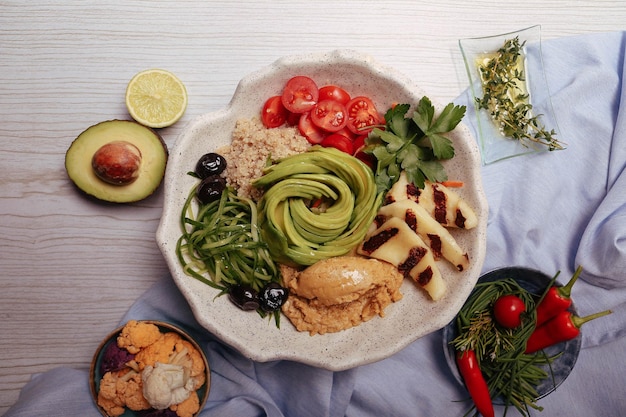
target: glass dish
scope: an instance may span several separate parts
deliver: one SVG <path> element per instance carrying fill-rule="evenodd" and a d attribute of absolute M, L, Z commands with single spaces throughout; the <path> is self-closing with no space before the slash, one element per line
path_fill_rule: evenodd
<path fill-rule="evenodd" d="M 526 154 L 547 151 L 548 147 L 544 144 L 527 141 L 523 143 L 519 140 L 508 137 L 501 133 L 486 109 L 479 109 L 477 100 L 483 97 L 483 89 L 477 64 L 479 60 L 484 60 L 488 55 L 496 52 L 509 40 L 519 37 L 520 44 L 525 42 L 523 49 L 524 64 L 523 69 L 526 76 L 526 85 L 529 95 L 529 102 L 532 106 L 532 115 L 537 117 L 539 124 L 545 126 L 546 130 L 554 130 L 556 139 L 560 139 L 557 122 L 552 105 L 542 57 L 541 38 L 541 28 L 539 24 L 522 30 L 488 37 L 461 39 L 459 43 L 470 84 L 470 90 L 476 116 L 477 126 L 482 162 L 485 165 L 509 158 Z"/>

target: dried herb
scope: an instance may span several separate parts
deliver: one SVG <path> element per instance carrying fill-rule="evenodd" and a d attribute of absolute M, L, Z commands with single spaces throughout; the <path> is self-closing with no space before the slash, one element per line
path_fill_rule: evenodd
<path fill-rule="evenodd" d="M 483 98 L 475 98 L 479 109 L 483 109 L 488 112 L 503 136 L 518 140 L 525 146 L 535 143 L 547 146 L 550 151 L 564 149 L 564 144 L 555 137 L 556 133 L 554 129 L 549 130 L 537 120 L 540 115 L 533 115 L 533 107 L 529 101 L 524 64 L 525 56 L 524 51 L 525 41 L 520 43 L 519 36 L 505 41 L 504 45 L 496 52 L 480 61 L 477 66 L 480 75 L 483 92 Z"/>

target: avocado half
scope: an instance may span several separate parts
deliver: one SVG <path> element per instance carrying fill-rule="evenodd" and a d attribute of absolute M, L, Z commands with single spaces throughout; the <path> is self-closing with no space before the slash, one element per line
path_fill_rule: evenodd
<path fill-rule="evenodd" d="M 100 200 L 117 203 L 126 203 L 139 201 L 151 195 L 160 185 L 164 177 L 168 156 L 167 146 L 160 135 L 151 129 L 133 121 L 123 120 L 110 120 L 99 123 L 88 128 L 79 135 L 73 142 L 66 153 L 65 162 L 65 167 L 69 177 L 81 191 Z M 138 149 L 141 155 L 141 160 L 133 181 L 125 184 L 113 184 L 102 179 L 96 173 L 92 164 L 93 157 L 102 147 L 113 142 L 126 142 Z"/>

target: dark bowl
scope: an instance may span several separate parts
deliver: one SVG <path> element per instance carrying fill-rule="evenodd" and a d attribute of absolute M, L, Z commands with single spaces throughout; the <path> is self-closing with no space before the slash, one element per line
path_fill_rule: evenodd
<path fill-rule="evenodd" d="M 153 324 L 157 326 L 161 333 L 175 332 L 185 340 L 191 343 L 194 348 L 199 352 L 203 359 L 205 366 L 205 383 L 196 391 L 198 396 L 200 405 L 198 411 L 194 417 L 200 414 L 208 398 L 210 387 L 210 368 L 206 357 L 203 351 L 197 343 L 191 336 L 181 329 L 171 324 L 162 321 L 142 320 L 137 320 L 141 322 Z M 105 410 L 100 407 L 97 403 L 98 394 L 100 386 L 100 382 L 103 376 L 100 370 L 100 367 L 105 349 L 112 343 L 116 343 L 119 335 L 125 325 L 122 325 L 109 334 L 101 343 L 97 348 L 91 363 L 89 379 L 91 394 L 101 414 L 105 417 L 109 417 Z M 138 413 L 127 408 L 120 417 L 138 417 Z"/>
<path fill-rule="evenodd" d="M 538 395 L 536 400 L 545 397 L 562 384 L 572 371 L 580 351 L 582 338 L 580 333 L 576 338 L 549 347 L 543 350 L 549 356 L 563 353 L 549 365 L 542 366 L 549 376 L 541 382 L 536 388 Z M 534 269 L 523 267 L 505 267 L 488 272 L 479 278 L 478 282 L 492 282 L 512 277 L 522 288 L 539 297 L 546 289 L 553 277 Z M 456 364 L 454 347 L 449 343 L 457 337 L 456 318 L 445 327 L 443 333 L 443 347 L 447 362 L 457 382 L 464 386 L 463 381 Z M 501 398 L 495 398 L 494 404 L 503 405 L 505 401 Z M 573 303 L 569 310 L 573 313 L 577 312 Z"/>

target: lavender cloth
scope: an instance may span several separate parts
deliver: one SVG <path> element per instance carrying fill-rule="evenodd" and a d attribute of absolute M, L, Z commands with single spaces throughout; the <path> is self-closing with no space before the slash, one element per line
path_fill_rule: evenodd
<path fill-rule="evenodd" d="M 626 400 L 623 392 L 626 378 L 626 237 L 626 107 L 620 107 L 626 100 L 623 84 L 626 33 L 607 33 L 564 38 L 544 42 L 545 67 L 563 140 L 568 144 L 568 150 L 520 157 L 482 167 L 483 180 L 490 207 L 487 255 L 483 270 L 512 265 L 533 267 L 549 274 L 561 270 L 560 280 L 565 281 L 579 264 L 584 266 L 584 272 L 574 288 L 573 296 L 581 316 L 611 307 L 612 315 L 587 325 L 583 330 L 583 347 L 573 372 L 558 390 L 538 402 L 546 410 L 532 414 L 546 416 L 616 417 L 626 415 Z M 382 361 L 341 372 L 333 372 L 287 361 L 255 363 L 225 345 L 198 325 L 185 301 L 169 277 L 164 277 L 135 303 L 123 319 L 153 319 L 169 321 L 188 330 L 204 348 L 212 368 L 212 385 L 209 399 L 200 416 L 280 416 L 297 417 L 320 416 L 462 416 L 468 408 L 467 394 L 454 378 L 444 357 L 441 330 L 418 340 L 400 352 Z M 16 404 L 7 412 L 6 417 L 100 416 L 89 394 L 88 371 L 58 368 L 36 376 L 24 387 Z M 466 121 L 473 130 L 473 109 L 469 105 Z M 464 95 L 455 100 L 459 104 L 469 104 L 469 97 Z M 511 408 L 508 415 L 518 415 Z"/>

